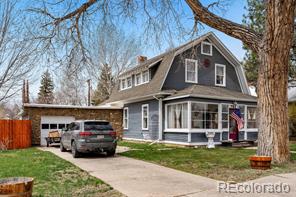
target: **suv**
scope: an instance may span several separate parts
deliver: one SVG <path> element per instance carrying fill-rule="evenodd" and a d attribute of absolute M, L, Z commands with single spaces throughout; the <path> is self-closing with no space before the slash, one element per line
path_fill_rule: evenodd
<path fill-rule="evenodd" d="M 79 157 L 80 153 L 95 152 L 106 152 L 108 156 L 114 156 L 117 144 L 116 133 L 113 129 L 111 125 L 108 121 L 100 120 L 85 120 L 81 121 L 77 121 L 70 123 L 68 127 L 62 131 L 61 137 L 60 148 L 62 152 L 66 151 L 67 149 L 71 150 L 74 158 Z"/>

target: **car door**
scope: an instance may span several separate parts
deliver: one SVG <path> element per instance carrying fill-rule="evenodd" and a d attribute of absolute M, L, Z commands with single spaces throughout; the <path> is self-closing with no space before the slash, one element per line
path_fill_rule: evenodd
<path fill-rule="evenodd" d="M 67 129 L 67 130 L 64 131 L 63 136 L 63 145 L 67 148 L 69 149 L 71 146 L 70 141 L 71 143 L 70 135 L 71 137 L 71 132 L 74 126 L 74 123 L 70 123 Z"/>

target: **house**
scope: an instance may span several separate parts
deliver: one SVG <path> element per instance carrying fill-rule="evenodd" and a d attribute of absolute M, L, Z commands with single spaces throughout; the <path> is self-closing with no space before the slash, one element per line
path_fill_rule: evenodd
<path fill-rule="evenodd" d="M 296 81 L 290 81 L 288 85 L 288 107 L 289 125 L 289 137 L 290 141 L 295 141 L 296 139 Z"/>
<path fill-rule="evenodd" d="M 234 120 L 229 116 L 234 108 L 239 108 L 244 122 L 244 128 L 240 130 L 238 137 L 241 140 L 256 140 L 258 130 L 256 124 L 256 97 L 251 96 L 249 90 L 242 65 L 217 37 L 214 33 L 210 32 L 181 46 L 150 59 L 140 56 L 138 65 L 131 69 L 121 74 L 117 83 L 105 105 L 122 107 L 123 113 L 123 139 L 156 141 L 157 140 L 167 143 L 172 143 L 186 145 L 202 145 L 206 144 L 208 140 L 206 136 L 206 131 L 215 131 L 214 141 L 217 145 L 222 141 L 237 138 L 231 135 L 235 124 Z"/>

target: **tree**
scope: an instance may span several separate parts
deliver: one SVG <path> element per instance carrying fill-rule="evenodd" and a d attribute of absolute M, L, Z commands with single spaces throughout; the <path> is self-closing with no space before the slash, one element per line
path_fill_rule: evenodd
<path fill-rule="evenodd" d="M 48 70 L 46 70 L 42 76 L 41 83 L 41 85 L 39 89 L 38 98 L 38 103 L 45 104 L 52 104 L 54 100 L 53 89 L 54 91 L 54 86 L 53 81 L 50 74 Z"/>
<path fill-rule="evenodd" d="M 257 53 L 260 63 L 258 71 L 258 86 L 259 134 L 257 155 L 272 156 L 274 162 L 281 163 L 289 161 L 288 132 L 287 99 L 288 75 L 290 54 L 290 50 L 292 45 L 294 22 L 294 13 L 296 1 L 294 0 L 285 1 L 281 0 L 266 0 L 266 13 L 264 30 L 262 33 L 252 29 L 244 25 L 236 23 L 214 14 L 211 10 L 213 6 L 219 4 L 219 1 L 210 4 L 206 7 L 201 4 L 199 0 L 184 0 L 192 11 L 194 21 L 195 21 L 193 30 L 196 30 L 196 25 L 200 22 L 240 40 L 253 51 Z M 48 9 L 39 9 L 37 10 L 52 21 L 49 24 L 56 32 L 61 24 L 75 26 L 76 37 L 80 45 L 83 45 L 79 26 L 87 24 L 82 22 L 86 13 L 90 13 L 96 11 L 101 14 L 98 18 L 104 21 L 110 21 L 114 23 L 122 22 L 121 18 L 129 18 L 133 19 L 135 11 L 140 10 L 141 21 L 146 15 L 146 25 L 151 28 L 148 31 L 148 36 L 157 36 L 160 31 L 164 36 L 167 32 L 169 37 L 173 37 L 172 26 L 173 24 L 176 31 L 184 32 L 182 24 L 188 22 L 189 18 L 182 18 L 186 21 L 179 20 L 183 13 L 182 1 L 159 0 L 131 1 L 123 0 L 111 1 L 89 0 L 62 16 L 57 17 L 48 12 Z M 153 34 L 149 34 L 152 31 L 157 33 Z"/>
<path fill-rule="evenodd" d="M 257 32 L 262 33 L 264 32 L 264 28 L 266 12 L 266 5 L 264 0 L 248 0 L 247 3 L 247 15 L 243 15 L 243 24 L 247 26 Z M 246 49 L 246 53 L 244 58 L 243 65 L 246 72 L 246 75 L 249 85 L 256 87 L 257 85 L 258 72 L 258 68 L 260 63 L 257 54 L 245 45 L 244 48 Z M 295 79 L 296 69 L 295 54 L 293 48 L 296 48 L 293 46 L 291 50 L 290 64 L 289 71 L 289 79 Z M 293 43 L 296 43 L 296 36 L 295 38 L 296 33 L 294 33 L 294 36 Z"/>
<path fill-rule="evenodd" d="M 92 103 L 95 105 L 97 105 L 108 99 L 111 93 L 111 91 L 114 85 L 114 78 L 112 75 L 112 71 L 111 66 L 107 65 L 109 64 L 104 64 L 102 67 L 100 75 L 98 79 L 97 89 L 95 91 L 93 96 Z"/>
<path fill-rule="evenodd" d="M 28 28 L 22 23 L 28 19 L 22 14 L 21 10 L 17 9 L 17 1 L 11 0 L 12 1 L 4 0 L 0 2 L 0 102 L 4 102 L 15 95 L 21 90 L 22 84 L 22 80 L 28 77 L 34 68 L 35 63 L 38 59 L 38 44 L 35 40 L 30 38 Z"/>

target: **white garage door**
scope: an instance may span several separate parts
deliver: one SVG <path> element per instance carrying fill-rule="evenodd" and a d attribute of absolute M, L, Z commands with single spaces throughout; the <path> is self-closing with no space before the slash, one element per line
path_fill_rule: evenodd
<path fill-rule="evenodd" d="M 75 118 L 71 116 L 41 116 L 41 123 L 40 127 L 41 135 L 40 143 L 42 146 L 46 146 L 46 142 L 45 137 L 47 137 L 49 131 L 57 130 L 61 130 L 62 129 L 68 124 L 76 120 L 75 119 Z"/>

